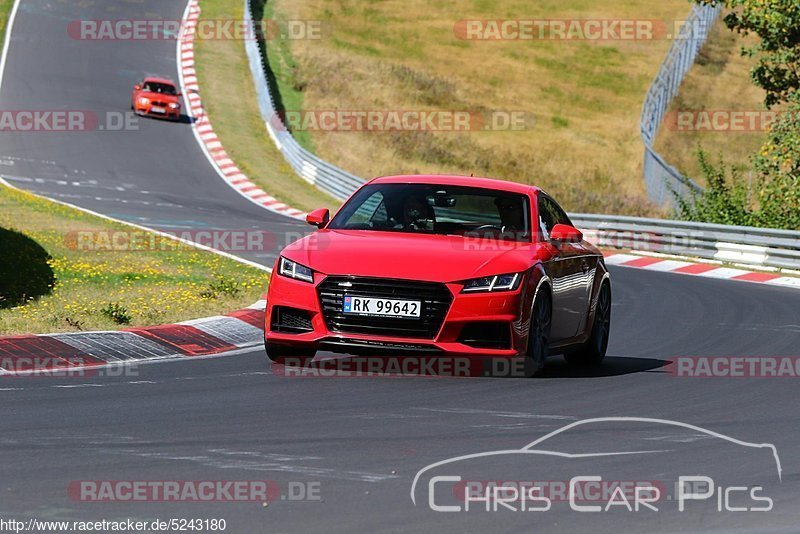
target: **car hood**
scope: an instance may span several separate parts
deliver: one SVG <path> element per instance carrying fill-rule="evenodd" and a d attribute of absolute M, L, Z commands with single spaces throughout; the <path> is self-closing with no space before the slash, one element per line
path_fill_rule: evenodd
<path fill-rule="evenodd" d="M 169 103 L 172 102 L 179 102 L 179 97 L 175 95 L 170 95 L 162 93 L 150 92 L 140 92 L 137 97 L 143 97 L 152 100 L 157 100 Z"/>
<path fill-rule="evenodd" d="M 379 277 L 444 282 L 453 282 L 474 277 L 525 271 L 536 261 L 536 245 L 529 243 L 517 243 L 475 239 L 458 236 L 409 234 L 358 230 L 320 230 L 286 247 L 282 253 L 285 257 L 325 274 Z"/>

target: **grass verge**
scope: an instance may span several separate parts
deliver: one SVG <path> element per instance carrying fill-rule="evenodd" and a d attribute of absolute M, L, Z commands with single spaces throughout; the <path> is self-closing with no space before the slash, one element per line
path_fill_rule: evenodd
<path fill-rule="evenodd" d="M 5 37 L 6 25 L 9 17 L 11 8 L 13 5 L 13 0 L 0 0 L 0 35 L 4 41 Z"/>
<path fill-rule="evenodd" d="M 360 176 L 413 172 L 475 174 L 540 185 L 557 197 L 570 210 L 659 216 L 663 210 L 648 203 L 641 174 L 643 150 L 639 134 L 639 118 L 643 97 L 672 41 L 665 38 L 642 40 L 509 40 L 479 41 L 459 39 L 454 29 L 459 20 L 593 19 L 654 19 L 671 27 L 690 12 L 691 5 L 683 0 L 667 0 L 656 3 L 640 0 L 610 0 L 601 3 L 578 0 L 504 0 L 437 2 L 422 0 L 363 2 L 344 0 L 268 0 L 276 20 L 320 20 L 324 27 L 323 38 L 287 41 L 291 60 L 282 60 L 282 45 L 269 44 L 271 64 L 292 66 L 277 76 L 282 95 L 301 92 L 304 110 L 392 110 L 506 112 L 523 111 L 529 119 L 522 130 L 479 130 L 466 132 L 394 131 L 370 132 L 310 131 L 310 141 L 318 155 Z"/>
<path fill-rule="evenodd" d="M 275 146 L 268 134 L 259 112 L 253 81 L 242 40 L 223 39 L 209 41 L 195 40 L 195 63 L 203 105 L 215 131 L 226 151 L 246 175 L 268 192 L 294 208 L 309 210 L 320 207 L 336 208 L 339 203 L 331 197 L 315 188 L 296 175 Z M 242 19 L 243 0 L 201 0 L 201 20 Z"/>
<path fill-rule="evenodd" d="M 740 52 L 742 46 L 748 46 L 753 38 L 745 38 L 729 30 L 720 17 L 714 28 L 707 43 L 701 51 L 695 64 L 686 77 L 678 94 L 671 104 L 668 114 L 674 116 L 680 112 L 706 111 L 711 112 L 753 112 L 765 110 L 763 102 L 764 94 L 750 79 L 749 72 L 755 61 L 751 58 L 742 56 Z M 750 158 L 758 152 L 767 134 L 760 130 L 735 129 L 712 131 L 707 124 L 700 122 L 699 117 L 708 115 L 695 115 L 697 128 L 678 128 L 676 123 L 665 123 L 656 139 L 655 149 L 685 175 L 704 183 L 697 152 L 701 147 L 715 162 L 721 154 L 726 163 L 739 170 L 751 169 Z"/>
<path fill-rule="evenodd" d="M 648 202 L 641 175 L 642 149 L 638 128 L 642 99 L 671 42 L 666 39 L 635 41 L 464 41 L 454 36 L 454 23 L 467 19 L 651 19 L 665 22 L 667 28 L 686 16 L 691 6 L 683 0 L 670 0 L 656 4 L 642 0 L 610 0 L 601 6 L 576 0 L 549 0 L 532 5 L 524 0 L 436 3 L 419 0 L 362 3 L 348 0 L 255 0 L 261 2 L 265 20 L 321 22 L 322 39 L 268 40 L 267 53 L 286 110 L 431 110 L 524 111 L 533 117 L 524 131 L 422 132 L 352 132 L 294 131 L 299 142 L 325 159 L 363 177 L 416 172 L 479 174 L 540 185 L 558 197 L 568 210 L 662 216 L 669 212 Z M 230 118 L 236 127 L 223 124 L 223 144 L 264 188 L 287 201 L 309 209 L 314 203 L 331 206 L 332 200 L 293 176 L 258 121 L 246 121 L 259 116 L 243 47 L 239 42 L 200 43 L 198 60 L 204 92 L 215 125 Z M 740 39 L 719 23 L 671 109 L 761 109 L 761 96 L 747 76 L 748 60 L 739 56 Z M 726 160 L 743 169 L 763 138 L 761 133 L 732 133 L 680 132 L 663 128 L 656 142 L 660 152 L 687 175 L 698 178 L 697 146 L 715 155 L 724 152 Z M 225 97 L 218 77 L 243 81 L 241 104 L 227 115 L 216 113 Z M 241 16 L 240 0 L 202 0 L 204 18 Z"/>
<path fill-rule="evenodd" d="M 56 281 L 49 293 L 38 297 L 28 297 L 24 304 L 0 309 L 0 335 L 62 331 L 100 330 L 168 323 L 219 314 L 250 305 L 265 292 L 267 273 L 209 252 L 202 251 L 171 241 L 161 241 L 155 250 L 121 251 L 85 251 L 76 246 L 75 232 L 130 232 L 131 227 L 102 219 L 12 188 L 0 186 L 0 228 L 20 232 L 40 245 L 49 257 L 46 261 Z M 15 251 L 3 250 L 10 255 Z"/>

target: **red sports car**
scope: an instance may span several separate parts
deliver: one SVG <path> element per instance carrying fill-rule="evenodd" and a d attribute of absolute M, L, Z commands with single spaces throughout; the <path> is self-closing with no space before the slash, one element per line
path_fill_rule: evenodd
<path fill-rule="evenodd" d="M 177 89 L 175 84 L 170 80 L 162 78 L 147 77 L 135 85 L 132 95 L 131 108 L 137 114 L 178 120 L 181 115 L 181 94 Z"/>
<path fill-rule="evenodd" d="M 599 363 L 605 356 L 609 333 L 611 305 L 611 282 L 601 252 L 586 240 L 555 201 L 538 187 L 484 178 L 428 175 L 383 177 L 372 180 L 355 192 L 330 220 L 327 208 L 309 212 L 306 221 L 319 229 L 285 248 L 276 262 L 267 297 L 265 341 L 267 355 L 275 362 L 289 356 L 308 358 L 320 350 L 357 354 L 391 353 L 523 358 L 526 376 L 540 371 L 548 354 L 562 354 L 573 363 Z"/>

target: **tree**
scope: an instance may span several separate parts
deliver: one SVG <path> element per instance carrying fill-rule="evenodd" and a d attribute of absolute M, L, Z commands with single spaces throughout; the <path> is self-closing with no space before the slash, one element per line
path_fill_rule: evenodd
<path fill-rule="evenodd" d="M 790 105 L 786 113 L 782 113 L 771 127 L 766 140 L 760 152 L 753 159 L 755 169 L 761 176 L 758 193 L 759 209 L 756 221 L 758 225 L 779 228 L 800 229 L 800 93 L 796 92 L 790 98 Z"/>
<path fill-rule="evenodd" d="M 694 0 L 700 5 L 713 5 L 722 4 L 734 9 L 724 17 L 726 27 L 743 35 L 754 34 L 759 37 L 759 42 L 753 46 L 743 48 L 742 53 L 757 58 L 757 64 L 751 71 L 751 77 L 754 83 L 766 91 L 765 104 L 769 108 L 776 104 L 788 102 L 794 92 L 800 89 L 800 2 L 796 0 Z"/>
<path fill-rule="evenodd" d="M 693 192 L 689 198 L 680 198 L 676 193 L 677 213 L 681 218 L 691 220 L 800 230 L 800 0 L 695 0 L 700 5 L 715 5 L 722 3 L 733 10 L 724 19 L 728 28 L 744 35 L 753 33 L 759 37 L 758 44 L 743 49 L 743 53 L 757 58 L 757 63 L 750 73 L 753 82 L 766 91 L 765 103 L 768 108 L 778 104 L 788 104 L 788 109 L 782 113 L 771 127 L 759 153 L 753 156 L 752 163 L 756 174 L 752 184 L 745 185 L 740 176 L 733 172 L 729 179 L 724 164 L 716 167 L 709 163 L 704 153 L 699 154 L 700 164 L 709 186 L 701 192 Z"/>

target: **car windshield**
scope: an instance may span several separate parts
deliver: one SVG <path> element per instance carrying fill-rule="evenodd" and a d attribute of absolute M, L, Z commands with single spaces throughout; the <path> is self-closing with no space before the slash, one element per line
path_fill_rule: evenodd
<path fill-rule="evenodd" d="M 163 83 L 153 82 L 145 82 L 142 87 L 142 91 L 149 92 L 164 94 L 169 95 L 176 95 L 176 89 L 174 85 Z"/>
<path fill-rule="evenodd" d="M 531 241 L 528 197 L 522 194 L 481 188 L 446 185 L 420 184 L 378 184 L 365 185 L 340 209 L 327 228 L 449 235 L 456 235 L 499 238 L 517 241 Z"/>

